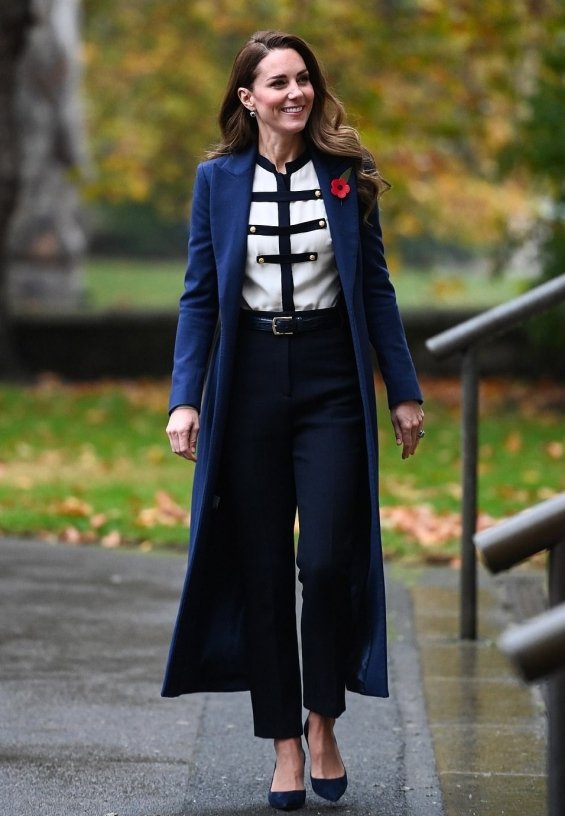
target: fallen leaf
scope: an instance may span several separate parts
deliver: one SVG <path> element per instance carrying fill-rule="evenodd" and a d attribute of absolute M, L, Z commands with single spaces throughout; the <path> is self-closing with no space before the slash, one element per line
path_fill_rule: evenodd
<path fill-rule="evenodd" d="M 447 483 L 444 488 L 444 492 L 451 497 L 458 500 L 462 498 L 462 485 L 459 483 Z"/>
<path fill-rule="evenodd" d="M 79 530 L 74 527 L 70 526 L 65 528 L 61 535 L 61 539 L 66 543 L 73 544 L 81 544 L 81 534 Z"/>
<path fill-rule="evenodd" d="M 504 499 L 518 502 L 521 504 L 526 504 L 530 503 L 530 499 L 528 490 L 516 488 L 510 485 L 501 484 L 496 487 L 496 493 Z"/>
<path fill-rule="evenodd" d="M 90 424 L 97 425 L 101 424 L 106 420 L 108 415 L 106 410 L 99 408 L 92 408 L 86 411 L 85 416 L 86 421 Z"/>
<path fill-rule="evenodd" d="M 529 469 L 521 473 L 521 477 L 523 481 L 527 484 L 534 485 L 540 481 L 541 477 L 540 471 L 533 469 Z"/>
<path fill-rule="evenodd" d="M 104 525 L 108 520 L 108 515 L 104 513 L 99 513 L 94 515 L 89 519 L 91 527 L 94 529 L 98 529 Z"/>
<path fill-rule="evenodd" d="M 78 517 L 86 517 L 91 515 L 93 511 L 91 506 L 83 500 L 75 496 L 69 496 L 52 506 L 52 511 L 56 514 Z"/>
<path fill-rule="evenodd" d="M 122 541 L 122 537 L 118 530 L 113 530 L 103 537 L 100 542 L 102 547 L 110 549 L 117 548 L 121 545 Z"/>
<path fill-rule="evenodd" d="M 510 453 L 516 453 L 520 452 L 523 446 L 523 441 L 522 437 L 520 433 L 514 431 L 509 434 L 506 438 L 504 442 L 504 448 Z"/>
<path fill-rule="evenodd" d="M 427 504 L 406 506 L 389 506 L 381 508 L 381 521 L 383 528 L 400 532 L 410 537 L 423 547 L 428 548 L 440 545 L 461 537 L 461 515 L 455 512 L 441 513 L 436 512 L 432 506 Z M 477 529 L 479 530 L 492 525 L 496 521 L 486 514 L 479 514 L 477 521 Z"/>
<path fill-rule="evenodd" d="M 546 447 L 546 451 L 550 458 L 557 460 L 562 458 L 564 454 L 564 446 L 561 442 L 553 441 L 548 443 Z"/>
<path fill-rule="evenodd" d="M 158 525 L 169 526 L 174 526 L 178 524 L 188 525 L 189 521 L 189 514 L 188 510 L 178 505 L 170 495 L 164 491 L 158 491 L 155 496 L 155 506 L 141 509 L 137 517 L 136 522 L 140 527 L 150 528 Z"/>
<path fill-rule="evenodd" d="M 557 495 L 559 491 L 551 488 L 546 487 L 538 488 L 537 494 L 537 498 L 542 501 L 545 500 L 550 499 Z"/>

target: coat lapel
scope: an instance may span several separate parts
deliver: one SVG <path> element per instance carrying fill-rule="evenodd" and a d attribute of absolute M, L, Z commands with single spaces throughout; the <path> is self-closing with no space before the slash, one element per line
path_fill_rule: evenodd
<path fill-rule="evenodd" d="M 239 303 L 246 262 L 248 223 L 256 155 L 254 147 L 241 153 L 232 154 L 215 164 L 213 171 L 210 208 L 212 236 L 216 259 L 220 302 Z"/>
<path fill-rule="evenodd" d="M 352 291 L 356 272 L 359 242 L 359 219 L 355 176 L 352 159 L 323 154 L 312 148 L 312 159 L 315 167 L 328 217 L 334 252 L 343 290 L 346 295 Z M 340 199 L 331 193 L 331 181 L 340 177 L 350 167 L 352 172 L 348 182 L 351 188 L 345 199 Z"/>

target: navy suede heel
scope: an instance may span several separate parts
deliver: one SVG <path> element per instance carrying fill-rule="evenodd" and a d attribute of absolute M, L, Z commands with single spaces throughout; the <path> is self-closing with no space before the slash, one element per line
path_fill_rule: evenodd
<path fill-rule="evenodd" d="M 345 792 L 348 784 L 347 774 L 344 766 L 344 774 L 340 777 L 332 779 L 315 778 L 310 774 L 310 778 L 313 791 L 320 797 L 332 802 L 338 801 Z M 308 746 L 308 740 L 309 724 L 307 718 L 304 724 L 304 735 Z"/>
<path fill-rule="evenodd" d="M 304 806 L 306 798 L 306 791 L 302 790 L 275 792 L 269 789 L 268 799 L 269 805 L 276 809 L 286 811 L 291 811 L 299 809 Z M 276 762 L 273 774 L 273 779 L 276 769 Z M 305 762 L 305 755 L 303 750 L 304 764 Z"/>

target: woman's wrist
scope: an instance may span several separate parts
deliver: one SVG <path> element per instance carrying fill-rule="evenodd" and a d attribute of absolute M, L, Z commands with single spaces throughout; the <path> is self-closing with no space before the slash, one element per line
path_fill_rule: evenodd
<path fill-rule="evenodd" d="M 196 407 L 191 405 L 185 404 L 180 404 L 175 406 L 170 410 L 169 415 L 171 415 L 176 411 L 180 409 L 188 409 L 196 411 L 198 414 L 198 409 L 194 408 Z"/>

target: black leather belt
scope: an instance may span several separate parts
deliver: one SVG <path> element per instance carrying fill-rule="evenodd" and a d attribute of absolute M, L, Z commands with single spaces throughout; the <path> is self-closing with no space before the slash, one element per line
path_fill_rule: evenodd
<path fill-rule="evenodd" d="M 240 324 L 243 328 L 269 332 L 277 336 L 289 335 L 322 329 L 338 327 L 344 324 L 341 309 L 336 307 L 327 309 L 311 310 L 289 314 L 273 312 L 264 312 L 242 309 L 240 313 Z"/>

